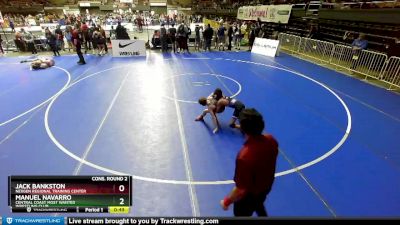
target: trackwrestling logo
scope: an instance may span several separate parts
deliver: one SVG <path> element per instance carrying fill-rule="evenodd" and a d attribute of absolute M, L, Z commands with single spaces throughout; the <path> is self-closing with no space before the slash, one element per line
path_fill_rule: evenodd
<path fill-rule="evenodd" d="M 50 217 L 7 217 L 6 219 L 6 223 L 12 225 L 10 224 L 20 225 L 24 225 L 43 224 L 64 225 L 64 217 L 54 217 L 48 216 Z"/>

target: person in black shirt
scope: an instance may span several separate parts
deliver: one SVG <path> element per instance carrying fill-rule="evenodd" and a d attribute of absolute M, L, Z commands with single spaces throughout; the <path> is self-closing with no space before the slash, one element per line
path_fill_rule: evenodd
<path fill-rule="evenodd" d="M 229 25 L 228 31 L 227 36 L 228 34 L 228 50 L 231 51 L 232 46 L 233 32 L 234 34 L 233 29 L 232 23 L 231 25 Z"/>
<path fill-rule="evenodd" d="M 80 30 L 79 25 L 75 25 L 75 28 L 72 34 L 72 41 L 74 44 L 75 45 L 77 54 L 79 58 L 79 61 L 77 62 L 79 65 L 83 65 L 86 64 L 86 63 L 81 50 L 82 44 L 82 40 L 83 40 L 81 31 Z"/>
<path fill-rule="evenodd" d="M 2 45 L 2 41 L 3 41 L 1 37 L 1 33 L 0 35 L 0 51 L 3 55 L 4 53 L 4 51 Z"/>
<path fill-rule="evenodd" d="M 115 31 L 116 33 L 116 39 L 119 40 L 130 40 L 130 38 L 127 32 L 125 27 L 122 26 L 120 22 L 119 21 Z"/>
<path fill-rule="evenodd" d="M 252 49 L 252 47 L 256 37 L 256 33 L 254 25 L 252 25 L 250 29 L 249 36 L 249 51 L 253 50 Z"/>
<path fill-rule="evenodd" d="M 214 32 L 209 23 L 207 26 L 207 27 L 204 32 L 203 36 L 205 41 L 205 45 L 204 49 L 207 50 L 207 48 L 210 52 L 211 50 L 211 45 L 212 39 Z"/>
<path fill-rule="evenodd" d="M 64 52 L 64 36 L 62 31 L 59 24 L 58 26 L 57 24 L 57 27 L 54 32 L 56 36 L 56 38 L 57 48 L 63 50 Z"/>
<path fill-rule="evenodd" d="M 45 33 L 47 41 L 47 42 L 49 45 L 54 54 L 54 56 L 60 56 L 60 54 L 58 50 L 57 44 L 57 40 L 56 36 L 52 33 L 51 32 L 48 28 L 46 28 Z"/>
<path fill-rule="evenodd" d="M 224 52 L 225 42 L 225 33 L 226 29 L 223 24 L 222 22 L 220 25 L 220 26 L 217 31 L 218 40 L 219 46 L 218 44 L 218 49 L 221 50 L 221 47 Z"/>
<path fill-rule="evenodd" d="M 176 51 L 176 33 L 177 31 L 175 27 L 173 26 L 175 26 L 173 22 L 171 25 L 171 28 L 169 28 L 169 37 L 171 41 L 173 52 L 174 50 L 174 54 Z"/>
<path fill-rule="evenodd" d="M 195 50 L 200 51 L 201 45 L 201 39 L 200 35 L 201 37 L 200 33 L 202 32 L 202 28 L 198 25 L 196 25 L 195 28 Z"/>
<path fill-rule="evenodd" d="M 161 26 L 160 33 L 161 44 L 162 52 L 167 52 L 168 50 L 168 45 L 167 40 L 168 40 L 167 36 L 167 32 L 165 27 L 163 23 Z"/>

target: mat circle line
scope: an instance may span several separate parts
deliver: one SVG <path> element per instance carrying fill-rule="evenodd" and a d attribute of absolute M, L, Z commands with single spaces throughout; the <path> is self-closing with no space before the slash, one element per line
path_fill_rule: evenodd
<path fill-rule="evenodd" d="M 71 81 L 71 75 L 66 69 L 56 66 L 52 66 L 55 68 L 59 69 L 63 71 L 67 74 L 68 79 L 64 86 L 56 93 L 52 96 L 41 103 L 20 114 L 12 118 L 0 123 L 0 127 L 5 125 L 13 121 L 18 119 L 18 118 L 22 117 L 27 114 L 39 108 L 50 101 L 55 97 L 60 94 L 67 88 Z"/>
<path fill-rule="evenodd" d="M 240 83 L 236 80 L 230 77 L 218 74 L 210 73 L 185 73 L 183 74 L 175 75 L 171 76 L 164 80 L 168 80 L 173 79 L 177 77 L 186 76 L 198 75 L 203 76 L 208 75 L 218 77 L 216 78 L 221 77 L 230 80 L 239 86 L 238 91 L 231 96 L 229 97 L 234 98 L 238 95 L 239 95 L 242 89 L 242 87 Z M 175 101 L 175 100 L 180 102 L 187 103 L 198 104 L 198 101 L 193 101 L 177 99 L 174 98 L 169 96 L 164 95 L 161 97 L 163 97 L 170 100 Z"/>
<path fill-rule="evenodd" d="M 160 179 L 134 175 L 111 169 L 101 166 L 81 158 L 73 153 L 61 144 L 54 136 L 49 125 L 49 113 L 54 103 L 63 93 L 76 84 L 86 79 L 115 68 L 109 68 L 89 75 L 75 82 L 69 86 L 61 93 L 51 100 L 46 109 L 44 120 L 46 131 L 49 137 L 58 148 L 66 154 L 77 161 L 90 167 L 115 175 L 130 175 L 133 179 L 151 182 L 159 183 L 183 185 L 212 185 L 233 184 L 234 180 L 210 181 L 190 181 L 180 180 Z M 323 155 L 307 163 L 301 165 L 295 168 L 276 173 L 275 177 L 291 174 L 320 162 L 330 156 L 340 148 L 349 136 L 351 129 L 352 122 L 351 118 L 351 114 L 345 102 L 332 90 L 324 84 L 298 72 L 275 66 L 247 61 L 240 60 L 224 59 L 228 61 L 247 63 L 273 68 L 288 72 L 299 76 L 309 80 L 317 84 L 327 90 L 338 99 L 346 111 L 347 117 L 347 126 L 345 134 L 339 142 L 330 150 Z"/>

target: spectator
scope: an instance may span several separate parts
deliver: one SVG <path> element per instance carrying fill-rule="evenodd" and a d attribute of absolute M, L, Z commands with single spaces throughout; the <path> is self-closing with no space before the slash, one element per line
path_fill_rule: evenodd
<path fill-rule="evenodd" d="M 108 42 L 106 37 L 106 33 L 104 29 L 99 25 L 97 27 L 99 32 L 105 39 L 104 49 L 106 54 L 108 53 L 108 44 L 107 44 Z"/>
<path fill-rule="evenodd" d="M 97 40 L 96 39 L 97 43 L 97 47 L 96 45 L 98 51 L 98 55 L 101 56 L 103 56 L 105 54 L 105 50 L 106 40 L 104 36 L 100 33 L 98 33 Z"/>
<path fill-rule="evenodd" d="M 353 43 L 351 42 L 355 40 L 353 40 L 354 38 L 354 34 L 352 32 L 348 31 L 346 31 L 343 37 L 343 40 L 348 43 L 350 43 L 348 44 Z"/>
<path fill-rule="evenodd" d="M 183 21 L 179 26 L 177 31 L 177 35 L 178 47 L 180 51 L 177 52 L 183 52 L 185 50 L 189 51 L 187 43 L 187 36 L 189 31 L 188 30 L 186 25 L 185 25 Z"/>
<path fill-rule="evenodd" d="M 235 45 L 234 43 L 236 49 L 239 50 L 240 50 L 242 37 L 242 30 L 240 29 L 240 25 L 236 24 L 234 30 L 235 39 L 234 41 Z"/>
<path fill-rule="evenodd" d="M 365 34 L 361 33 L 360 32 L 358 38 L 353 41 L 352 46 L 352 54 L 353 54 L 352 58 L 352 62 L 351 69 L 353 70 L 357 69 L 356 68 L 362 61 L 360 58 L 359 60 L 362 50 L 364 50 L 367 48 L 368 42 L 365 38 Z"/>
<path fill-rule="evenodd" d="M 48 27 L 47 29 L 46 27 L 45 33 L 45 37 L 46 35 L 47 42 L 49 45 L 54 54 L 54 56 L 60 56 L 60 54 L 58 50 L 57 41 L 57 40 L 56 36 L 52 33 L 51 32 Z"/>
<path fill-rule="evenodd" d="M 196 23 L 195 30 L 195 50 L 196 50 L 200 51 L 201 47 L 201 35 L 200 35 L 202 32 L 202 27 L 201 27 L 197 24 Z"/>
<path fill-rule="evenodd" d="M 387 49 L 388 55 L 389 57 L 394 56 L 400 57 L 400 38 L 397 38 L 387 46 L 388 50 Z"/>
<path fill-rule="evenodd" d="M 57 26 L 54 32 L 55 32 L 56 37 L 57 41 L 57 48 L 63 50 L 63 51 L 65 50 L 64 47 L 64 36 L 62 31 L 59 24 L 58 26 L 57 24 Z"/>
<path fill-rule="evenodd" d="M 186 38 L 185 36 L 186 48 L 187 52 L 190 53 L 189 50 L 189 39 L 191 34 L 191 30 L 190 26 L 185 24 Z"/>
<path fill-rule="evenodd" d="M 93 41 L 93 35 L 95 31 L 96 27 L 94 23 L 91 23 L 93 24 L 89 27 L 88 32 L 88 42 L 91 43 L 91 44 L 93 48 L 93 52 L 95 52 L 95 47 Z"/>
<path fill-rule="evenodd" d="M 85 48 L 85 52 L 86 54 L 88 49 L 89 51 L 91 48 L 89 33 L 89 28 L 85 22 L 82 22 L 81 27 L 81 31 L 83 36 L 83 40 Z"/>
<path fill-rule="evenodd" d="M 166 28 L 165 27 L 163 23 L 161 26 L 160 32 L 161 44 L 162 52 L 167 52 L 168 50 L 168 44 L 167 40 L 168 41 Z"/>
<path fill-rule="evenodd" d="M 155 49 L 159 46 L 161 45 L 160 34 L 160 32 L 156 30 L 155 30 L 153 35 L 151 43 L 152 43 L 153 47 L 153 49 Z"/>
<path fill-rule="evenodd" d="M 250 29 L 248 38 L 249 40 L 249 50 L 247 51 L 251 51 L 252 49 L 252 47 L 256 37 L 256 34 L 254 25 L 252 25 Z"/>
<path fill-rule="evenodd" d="M 357 39 L 354 40 L 352 44 L 352 49 L 355 50 L 365 50 L 367 48 L 368 42 L 365 38 L 365 34 L 361 33 L 360 33 Z"/>
<path fill-rule="evenodd" d="M 0 50 L 1 54 L 4 54 L 4 51 L 2 45 L 3 39 L 2 41 L 1 33 L 0 36 Z"/>
<path fill-rule="evenodd" d="M 214 32 L 210 25 L 211 24 L 208 24 L 206 29 L 205 30 L 203 35 L 205 42 L 205 46 L 204 48 L 206 52 L 208 48 L 209 51 L 211 51 L 211 44 Z"/>
<path fill-rule="evenodd" d="M 11 19 L 9 25 L 10 27 L 12 32 L 15 32 L 15 27 L 13 19 L 12 21 Z"/>
<path fill-rule="evenodd" d="M 232 41 L 234 33 L 232 23 L 230 26 L 229 24 L 228 33 L 227 31 L 228 39 L 228 50 L 231 51 L 232 47 Z"/>
<path fill-rule="evenodd" d="M 139 15 L 136 20 L 137 20 L 137 24 L 138 26 L 139 32 L 143 32 L 143 20 Z"/>
<path fill-rule="evenodd" d="M 100 55 L 100 49 L 98 48 L 98 44 L 100 33 L 97 28 L 93 31 L 92 35 L 91 39 L 92 39 L 93 50 L 93 54 L 97 54 L 95 53 L 97 49 L 99 51 L 96 53 Z"/>
<path fill-rule="evenodd" d="M 65 38 L 66 38 L 69 49 L 69 52 L 71 49 L 75 50 L 75 47 L 72 42 L 72 28 L 71 26 L 67 26 L 66 29 L 65 34 Z"/>
<path fill-rule="evenodd" d="M 111 26 L 111 28 L 109 32 L 110 38 L 110 40 L 115 40 L 116 38 L 116 33 L 114 29 L 114 26 Z"/>
<path fill-rule="evenodd" d="M 25 43 L 23 39 L 23 35 L 25 31 L 24 32 L 24 28 L 21 28 L 19 32 L 18 30 L 15 35 L 15 42 L 17 47 L 19 51 L 25 51 L 26 49 Z"/>
<path fill-rule="evenodd" d="M 241 36 L 242 40 L 244 36 L 245 38 L 245 35 L 248 30 L 248 25 L 244 22 L 243 21 L 241 26 L 240 27 Z"/>
<path fill-rule="evenodd" d="M 32 55 L 36 55 L 37 53 L 36 46 L 35 48 L 34 42 L 34 38 L 33 34 L 29 31 L 24 31 L 23 35 L 24 39 L 26 42 L 28 50 L 32 52 Z"/>
<path fill-rule="evenodd" d="M 309 32 L 307 36 L 307 38 L 314 39 L 319 39 L 319 32 L 318 25 L 312 24 L 314 25 L 311 25 Z"/>
<path fill-rule="evenodd" d="M 177 31 L 175 27 L 173 26 L 175 26 L 173 22 L 171 25 L 171 28 L 169 28 L 169 37 L 171 41 L 173 52 L 174 50 L 174 54 L 176 51 L 176 33 Z"/>
<path fill-rule="evenodd" d="M 120 23 L 119 21 L 115 31 L 116 33 L 116 39 L 119 40 L 130 40 L 130 38 L 126 30 L 126 28 L 121 25 L 121 21 Z"/>

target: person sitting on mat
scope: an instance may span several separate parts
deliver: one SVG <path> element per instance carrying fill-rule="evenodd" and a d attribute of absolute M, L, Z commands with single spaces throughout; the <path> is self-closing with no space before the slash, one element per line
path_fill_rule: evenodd
<path fill-rule="evenodd" d="M 30 70 L 45 69 L 51 67 L 55 65 L 55 63 L 53 59 L 43 58 L 44 59 L 36 58 L 37 59 L 32 59 L 20 61 L 22 62 L 20 63 L 31 62 L 30 68 L 32 69 Z"/>
<path fill-rule="evenodd" d="M 198 100 L 199 104 L 203 106 L 207 106 L 208 107 L 204 110 L 203 110 L 202 114 L 198 116 L 195 120 L 196 121 L 203 121 L 204 116 L 206 116 L 208 112 L 210 114 L 215 128 L 214 127 L 213 133 L 217 133 L 219 129 L 219 125 L 218 120 L 216 116 L 216 113 L 220 113 L 224 111 L 225 107 L 221 105 L 217 112 L 217 102 L 223 97 L 221 89 L 217 88 L 213 93 L 206 98 L 207 97 L 202 97 Z"/>
<path fill-rule="evenodd" d="M 234 109 L 234 111 L 230 122 L 229 125 L 232 128 L 240 128 L 240 125 L 239 125 L 235 123 L 237 120 L 241 111 L 242 111 L 245 109 L 245 105 L 240 101 L 234 98 L 228 97 L 224 97 L 219 100 L 218 99 L 216 110 L 217 112 L 221 110 L 221 108 L 225 109 L 226 105 L 227 106 Z"/>

